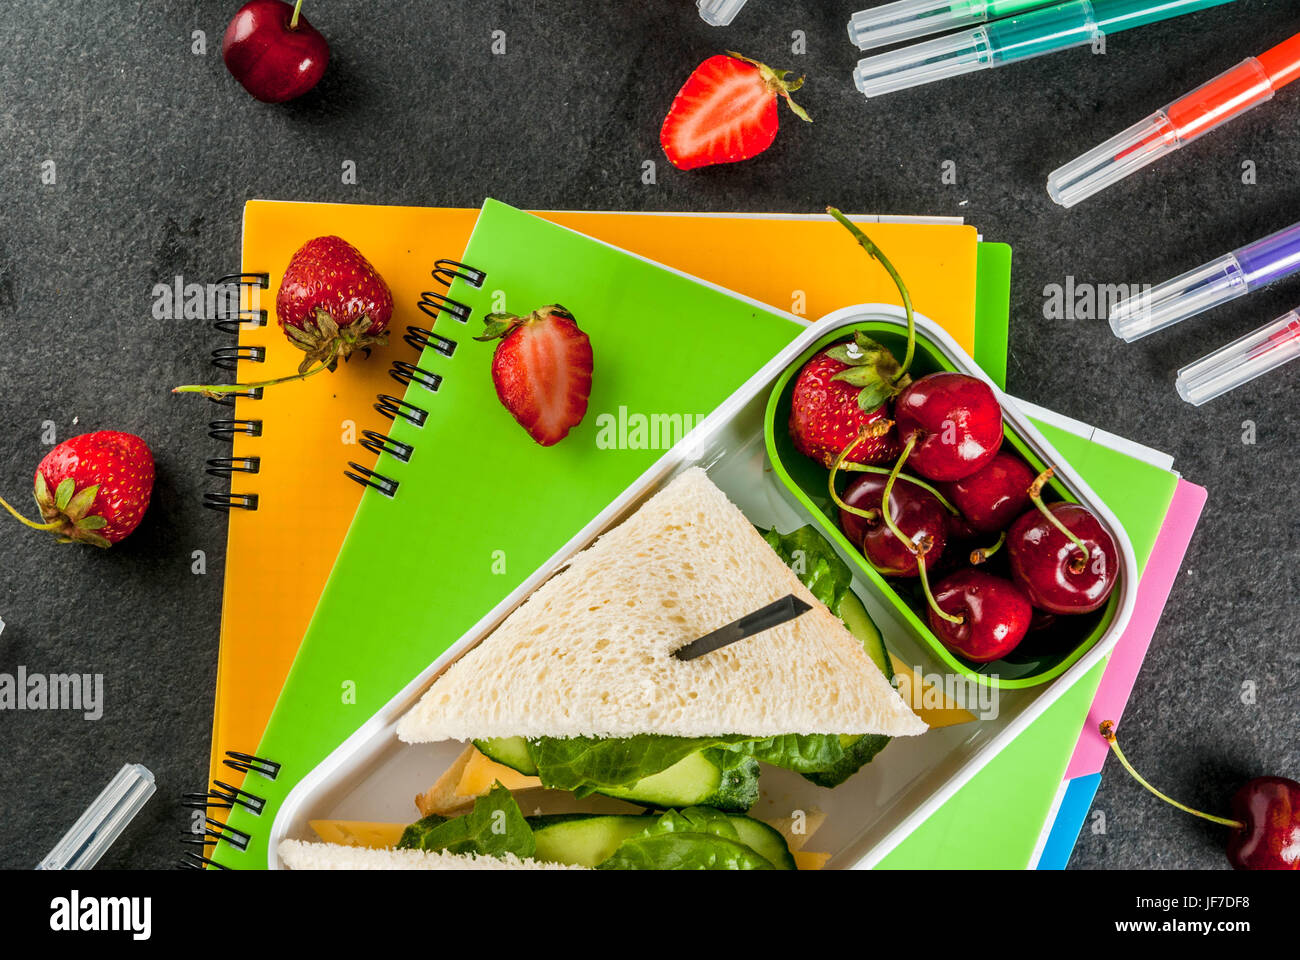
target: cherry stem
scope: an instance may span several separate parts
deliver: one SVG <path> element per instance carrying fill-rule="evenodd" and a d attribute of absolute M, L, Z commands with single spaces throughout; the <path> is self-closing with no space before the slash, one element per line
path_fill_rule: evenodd
<path fill-rule="evenodd" d="M 947 613 L 939 606 L 932 593 L 929 585 L 924 552 L 917 555 L 918 570 L 923 590 L 930 608 L 936 615 L 950 623 L 957 625 L 964 623 L 964 617 Z"/>
<path fill-rule="evenodd" d="M 905 473 L 899 473 L 901 478 L 925 490 L 935 497 L 948 512 L 955 516 L 959 514 L 958 509 L 951 504 L 936 488 L 923 480 L 913 475 Z M 867 472 L 887 475 L 891 473 L 891 469 L 872 465 L 853 463 L 843 463 L 840 469 L 851 472 Z"/>
<path fill-rule="evenodd" d="M 837 455 L 831 467 L 828 479 L 828 487 L 831 500 L 841 509 L 850 514 L 874 521 L 879 519 L 879 511 L 873 510 L 865 511 L 844 502 L 836 492 L 836 478 L 846 459 L 865 438 L 883 436 L 893 425 L 893 421 L 882 420 L 872 424 L 863 426 L 858 433 Z"/>
<path fill-rule="evenodd" d="M 893 486 L 903 466 L 915 446 L 917 435 L 915 431 L 907 442 L 894 466 L 890 472 L 882 494 L 882 509 L 886 527 L 920 559 L 922 552 L 912 540 L 904 534 L 893 519 L 890 502 Z"/>
<path fill-rule="evenodd" d="M 898 374 L 894 379 L 894 384 L 901 382 L 909 370 L 915 354 L 915 321 L 912 303 L 908 290 L 897 270 L 881 250 L 866 235 L 862 230 L 835 207 L 827 206 L 826 212 L 840 223 L 853 235 L 868 254 L 882 265 L 893 281 L 900 294 L 906 314 L 908 331 L 906 352 Z"/>
<path fill-rule="evenodd" d="M 999 550 L 1004 544 L 1006 540 L 1006 532 L 1004 531 L 999 534 L 998 540 L 993 545 L 976 549 L 971 552 L 969 559 L 971 564 L 978 565 L 985 562 Z"/>
<path fill-rule="evenodd" d="M 1064 525 L 1062 521 L 1046 506 L 1041 495 L 1043 487 L 1054 475 L 1054 468 L 1048 466 L 1034 481 L 1028 489 L 1027 493 L 1038 510 L 1065 536 L 1076 545 L 1082 553 L 1082 558 L 1072 562 L 1071 569 L 1076 573 L 1081 573 L 1089 562 L 1090 552 L 1085 543 Z"/>
<path fill-rule="evenodd" d="M 306 379 L 328 369 L 333 359 L 333 355 L 319 366 L 302 373 L 249 384 L 193 385 L 185 385 L 172 389 L 173 393 L 197 392 L 209 396 L 213 396 L 238 391 L 269 387 L 283 383 Z"/>
<path fill-rule="evenodd" d="M 1172 799 L 1155 788 L 1138 773 L 1126 758 L 1119 746 L 1114 731 L 1114 722 L 1107 720 L 1100 724 L 1099 731 L 1122 765 L 1135 780 L 1155 796 L 1177 808 L 1198 817 L 1221 825 L 1246 830 L 1246 825 L 1239 821 L 1207 814 L 1187 806 Z"/>
<path fill-rule="evenodd" d="M 42 531 L 53 531 L 59 529 L 64 525 L 64 521 L 60 520 L 46 523 L 38 523 L 31 520 L 24 516 L 2 498 L 0 498 L 0 505 L 19 521 L 31 529 Z"/>
<path fill-rule="evenodd" d="M 296 30 L 298 26 L 301 8 L 302 6 L 303 0 L 297 0 L 291 19 L 288 26 L 289 30 Z"/>

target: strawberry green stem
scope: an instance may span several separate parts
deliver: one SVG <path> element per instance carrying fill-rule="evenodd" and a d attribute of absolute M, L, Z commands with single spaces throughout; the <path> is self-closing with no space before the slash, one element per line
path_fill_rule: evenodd
<path fill-rule="evenodd" d="M 22 523 L 32 529 L 42 531 L 52 531 L 60 528 L 65 524 L 62 520 L 46 523 L 37 523 L 27 518 L 20 513 L 6 501 L 0 497 L 0 505 L 14 517 Z"/>
<path fill-rule="evenodd" d="M 915 354 L 915 320 L 911 298 L 906 286 L 898 272 L 886 256 L 865 234 L 862 230 L 835 207 L 827 206 L 827 212 L 847 229 L 870 256 L 880 262 L 895 284 L 901 296 L 907 319 L 908 333 L 906 352 L 899 371 L 894 380 L 895 384 L 899 383 L 908 372 Z"/>
<path fill-rule="evenodd" d="M 1137 772 L 1124 755 L 1118 744 L 1114 731 L 1114 722 L 1107 720 L 1100 724 L 1100 733 L 1125 769 L 1139 784 L 1160 799 L 1183 811 L 1211 822 L 1244 830 L 1247 826 L 1239 821 L 1207 814 L 1189 807 L 1172 799 L 1156 789 Z"/>
<path fill-rule="evenodd" d="M 1041 495 L 1043 487 L 1054 475 L 1054 468 L 1048 467 L 1033 482 L 1027 492 L 1037 509 L 1065 536 L 1076 545 L 1082 553 L 1082 557 L 1072 562 L 1071 567 L 1075 573 L 1080 573 L 1085 569 L 1090 557 L 1090 552 L 1086 544 L 1063 524 L 1060 520 L 1045 504 Z"/>
<path fill-rule="evenodd" d="M 332 360 L 332 356 L 318 366 L 305 372 L 250 384 L 188 385 L 173 388 L 172 393 L 194 392 L 215 398 L 223 394 L 239 391 L 268 387 L 284 383 L 306 379 L 328 369 Z"/>
<path fill-rule="evenodd" d="M 291 19 L 288 26 L 289 30 L 296 30 L 298 26 L 301 8 L 302 6 L 303 0 L 297 0 Z"/>
<path fill-rule="evenodd" d="M 899 473 L 901 478 L 925 490 L 935 497 L 946 510 L 954 516 L 959 514 L 958 509 L 949 502 L 935 487 L 923 480 L 913 475 L 905 473 Z M 891 473 L 891 469 L 873 465 L 853 463 L 843 463 L 840 469 L 851 472 L 863 472 L 887 475 Z"/>
<path fill-rule="evenodd" d="M 1006 540 L 1006 532 L 1002 530 L 996 542 L 990 546 L 976 549 L 971 552 L 969 559 L 972 564 L 978 565 L 986 561 L 997 552 L 1004 544 Z"/>
<path fill-rule="evenodd" d="M 873 510 L 865 511 L 847 504 L 841 499 L 836 490 L 836 478 L 846 459 L 865 438 L 881 436 L 893 427 L 893 421 L 883 420 L 876 423 L 862 427 L 857 434 L 837 455 L 832 464 L 828 478 L 828 487 L 831 500 L 841 509 L 850 514 L 874 521 L 879 519 L 879 511 Z"/>

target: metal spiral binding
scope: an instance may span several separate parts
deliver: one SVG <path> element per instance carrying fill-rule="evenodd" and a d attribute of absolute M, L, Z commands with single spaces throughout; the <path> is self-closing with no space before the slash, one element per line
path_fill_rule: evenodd
<path fill-rule="evenodd" d="M 207 473 L 212 476 L 229 477 L 236 473 L 243 473 L 256 474 L 260 472 L 260 464 L 261 458 L 257 456 L 230 458 L 211 458 L 207 460 Z"/>
<path fill-rule="evenodd" d="M 259 499 L 258 494 L 241 494 L 204 492 L 203 497 L 203 505 L 212 509 L 228 511 L 232 509 L 239 509 L 251 511 L 257 510 Z"/>
<path fill-rule="evenodd" d="M 398 481 L 378 473 L 372 469 L 350 461 L 347 465 L 352 469 L 344 471 L 345 476 L 365 486 L 374 488 L 389 498 L 394 496 L 399 485 Z"/>
<path fill-rule="evenodd" d="M 235 300 L 234 314 L 225 312 L 230 302 L 224 299 L 217 306 L 217 314 L 211 318 L 214 329 L 236 337 L 246 326 L 261 327 L 268 323 L 267 309 L 244 309 L 242 288 L 268 289 L 269 273 L 238 273 L 217 279 L 214 286 L 236 286 L 241 288 Z M 236 370 L 240 361 L 263 363 L 266 359 L 266 348 L 262 346 L 237 345 L 220 347 L 210 352 L 213 366 L 226 370 Z M 233 440 L 236 434 L 261 436 L 261 420 L 242 420 L 230 418 L 209 423 L 209 436 L 218 440 Z M 260 469 L 260 457 L 229 458 L 207 459 L 207 472 L 212 476 L 230 477 L 237 473 L 257 473 Z M 204 493 L 203 506 L 213 509 L 228 511 L 232 509 L 257 510 L 257 494 Z M 212 397 L 213 402 L 232 408 L 238 399 L 262 400 L 263 388 L 254 387 Z"/>
<path fill-rule="evenodd" d="M 183 836 L 181 842 L 201 847 L 214 846 L 217 842 L 224 841 L 236 849 L 241 851 L 246 849 L 251 839 L 251 835 L 243 831 L 224 824 L 205 815 L 204 819 L 205 829 L 201 835 Z"/>
<path fill-rule="evenodd" d="M 214 328 L 221 332 L 237 336 L 242 327 L 249 324 L 256 326 L 265 326 L 267 322 L 267 311 L 263 309 L 247 310 L 237 306 L 234 316 L 224 316 L 220 315 L 211 318 Z M 229 275 L 218 279 L 212 286 L 226 286 L 233 285 L 254 287 L 266 290 L 269 286 L 269 273 L 242 273 Z"/>
<path fill-rule="evenodd" d="M 251 755 L 234 751 L 226 751 L 226 756 L 223 760 L 223 764 L 240 772 L 248 773 L 253 772 L 272 780 L 277 778 L 282 766 L 280 763 Z"/>
<path fill-rule="evenodd" d="M 208 433 L 213 439 L 222 440 L 232 440 L 236 434 L 242 434 L 257 437 L 262 435 L 262 421 L 228 418 L 210 421 Z"/>
<path fill-rule="evenodd" d="M 421 311 L 436 321 L 439 315 L 444 312 L 450 315 L 460 322 L 465 324 L 470 318 L 471 310 L 466 304 L 434 291 L 426 291 L 421 293 L 421 299 L 418 306 Z"/>
<path fill-rule="evenodd" d="M 223 347 L 212 351 L 212 365 L 228 370 L 235 370 L 241 360 L 257 363 L 265 362 L 266 352 L 265 346 L 238 345 L 233 347 Z"/>
<path fill-rule="evenodd" d="M 428 411 L 408 403 L 404 400 L 386 394 L 382 394 L 377 397 L 378 402 L 374 404 L 375 409 L 382 415 L 391 420 L 400 417 L 414 426 L 423 426 L 428 416 Z"/>
<path fill-rule="evenodd" d="M 453 356 L 457 345 L 456 341 L 434 333 L 430 329 L 414 326 L 408 326 L 406 335 L 402 339 L 409 345 L 420 351 L 430 347 L 442 355 L 449 358 Z"/>
<path fill-rule="evenodd" d="M 389 373 L 394 380 L 406 386 L 416 383 L 430 392 L 436 392 L 440 387 L 442 380 L 441 375 L 428 371 L 409 363 L 402 361 L 394 361 Z"/>
<path fill-rule="evenodd" d="M 181 805 L 195 809 L 232 809 L 237 805 L 242 806 L 256 814 L 260 814 L 266 803 L 266 799 L 220 780 L 214 780 L 211 789 L 206 793 L 190 793 L 182 796 Z"/>
<path fill-rule="evenodd" d="M 458 278 L 479 289 L 487 276 L 485 272 L 450 259 L 440 259 L 436 261 L 431 276 L 448 288 L 454 279 Z"/>
<path fill-rule="evenodd" d="M 413 446 L 393 439 L 384 434 L 369 430 L 364 430 L 361 444 L 364 448 L 377 455 L 386 453 L 403 462 L 408 462 L 414 450 Z"/>

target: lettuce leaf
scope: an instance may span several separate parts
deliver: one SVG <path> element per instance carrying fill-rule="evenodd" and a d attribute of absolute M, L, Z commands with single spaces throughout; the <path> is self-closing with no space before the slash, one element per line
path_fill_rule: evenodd
<path fill-rule="evenodd" d="M 761 531 L 765 540 L 817 599 L 832 611 L 837 611 L 841 597 L 850 589 L 852 579 L 851 570 L 830 545 L 810 524 L 785 534 L 780 534 L 774 529 Z"/>
<path fill-rule="evenodd" d="M 399 841 L 398 847 L 461 854 L 470 853 L 498 857 L 508 853 L 521 858 L 532 857 L 536 849 L 535 836 L 511 794 L 498 780 L 486 796 L 478 799 L 469 813 L 450 819 L 433 814 L 407 827 Z"/>
<path fill-rule="evenodd" d="M 645 734 L 624 738 L 540 738 L 529 741 L 529 750 L 543 785 L 549 788 L 569 790 L 580 796 L 585 796 L 602 787 L 625 787 L 666 769 L 692 753 L 715 747 L 724 747 L 755 739 L 742 736 L 689 738 Z"/>
<path fill-rule="evenodd" d="M 746 742 L 729 749 L 746 753 L 760 761 L 800 773 L 816 772 L 832 769 L 843 761 L 845 752 L 841 736 L 837 734 L 823 734 L 801 735 L 790 734 Z"/>
<path fill-rule="evenodd" d="M 667 812 L 640 834 L 624 841 L 609 858 L 598 865 L 597 869 L 710 870 L 775 869 L 771 862 L 740 841 L 735 827 L 727 816 L 707 807 L 693 807 Z"/>

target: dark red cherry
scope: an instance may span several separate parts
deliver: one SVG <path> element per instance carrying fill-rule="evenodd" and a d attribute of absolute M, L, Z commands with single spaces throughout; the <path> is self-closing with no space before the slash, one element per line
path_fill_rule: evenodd
<path fill-rule="evenodd" d="M 908 545 L 899 540 L 886 524 L 880 512 L 887 475 L 865 472 L 851 483 L 841 498 L 847 504 L 860 510 L 876 512 L 875 518 L 864 518 L 840 509 L 840 524 L 846 535 L 880 573 L 887 576 L 914 577 L 919 575 L 915 555 Z M 947 539 L 947 512 L 931 493 L 900 477 L 895 482 L 890 494 L 891 514 L 896 525 L 914 544 L 920 545 L 928 540 L 930 545 L 925 554 L 927 565 L 933 566 L 942 555 Z"/>
<path fill-rule="evenodd" d="M 329 62 L 329 46 L 323 35 L 313 27 L 294 5 L 275 0 L 253 0 L 239 9 L 228 26 L 223 39 L 223 59 L 229 71 L 255 99 L 267 102 L 283 102 L 305 94 L 318 83 Z"/>
<path fill-rule="evenodd" d="M 1088 552 L 1086 559 L 1080 548 L 1035 507 L 1027 511 L 1014 522 L 1008 532 L 1006 547 L 1014 581 L 1039 609 L 1058 614 L 1079 614 L 1096 610 L 1106 602 L 1116 582 L 1119 570 L 1119 559 L 1114 541 L 1091 512 L 1079 504 L 1058 502 L 1047 505 L 1046 509 L 1081 541 Z"/>
<path fill-rule="evenodd" d="M 1123 767 L 1140 785 L 1163 801 L 1200 818 L 1231 828 L 1227 849 L 1228 859 L 1234 868 L 1242 870 L 1300 870 L 1300 783 L 1287 778 L 1268 776 L 1252 779 L 1240 788 L 1231 800 L 1232 819 L 1208 814 L 1176 801 L 1159 791 L 1143 778 L 1129 761 L 1118 744 L 1113 721 L 1107 720 L 1100 723 L 1099 732 Z"/>
<path fill-rule="evenodd" d="M 941 372 L 924 376 L 910 384 L 895 400 L 895 417 L 899 441 L 905 445 L 915 435 L 916 442 L 907 462 L 907 469 L 928 480 L 950 482 L 968 476 L 988 463 L 1000 447 L 1003 439 L 1002 411 L 992 390 L 983 380 L 956 372 Z"/>
<path fill-rule="evenodd" d="M 981 663 L 1000 659 L 1016 649 L 1028 630 L 1034 612 L 1031 603 L 1021 590 L 1010 581 L 974 568 L 966 568 L 944 578 L 933 591 L 936 603 L 943 611 L 960 619 L 961 623 L 953 623 L 938 616 L 932 608 L 928 611 L 929 624 L 934 633 L 946 647 L 968 660 Z"/>
<path fill-rule="evenodd" d="M 1015 519 L 1032 505 L 1028 490 L 1035 478 L 1035 473 L 1024 461 L 1011 452 L 999 450 L 987 464 L 968 476 L 942 486 L 939 490 L 962 514 L 975 531 L 987 534 L 995 534 L 1008 528 Z"/>
<path fill-rule="evenodd" d="M 1300 783 L 1290 779 L 1270 776 L 1253 779 L 1238 790 L 1231 802 L 1233 817 L 1245 827 L 1234 829 L 1229 839 L 1227 851 L 1229 860 L 1236 870 L 1300 870 Z"/>

